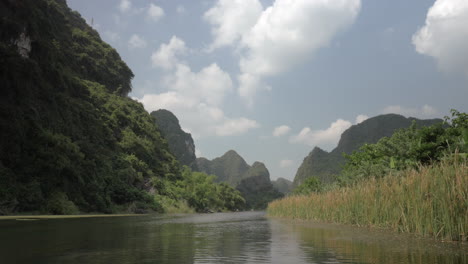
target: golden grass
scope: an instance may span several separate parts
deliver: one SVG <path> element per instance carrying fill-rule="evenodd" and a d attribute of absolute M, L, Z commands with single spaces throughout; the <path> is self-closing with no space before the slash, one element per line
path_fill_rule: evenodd
<path fill-rule="evenodd" d="M 314 220 L 386 228 L 403 232 L 415 233 L 440 239 L 447 240 L 468 241 L 468 176 L 467 161 L 461 162 L 452 161 L 427 167 L 422 167 L 417 170 L 408 170 L 399 175 L 389 175 L 380 179 L 371 179 L 356 186 L 338 189 L 322 193 L 316 193 L 306 196 L 292 196 L 270 203 L 267 210 L 269 216 L 308 220 Z"/>

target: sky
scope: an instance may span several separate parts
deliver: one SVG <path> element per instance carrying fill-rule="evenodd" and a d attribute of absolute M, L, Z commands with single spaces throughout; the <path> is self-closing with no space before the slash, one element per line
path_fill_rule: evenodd
<path fill-rule="evenodd" d="M 197 157 L 216 158 L 233 148 L 250 164 L 257 160 L 266 164 L 272 181 L 280 177 L 292 180 L 303 159 L 316 146 L 328 151 L 336 147 L 342 132 L 351 126 L 376 115 L 394 113 L 420 118 L 441 118 L 449 114 L 450 108 L 468 113 L 468 12 L 468 1 L 463 0 L 233 0 L 66 0 L 69 6 L 80 13 L 87 22 L 98 31 L 102 39 L 114 47 L 135 74 L 129 96 L 142 103 L 148 112 L 163 108 L 172 111 L 178 118 L 183 129 L 193 135 Z"/>

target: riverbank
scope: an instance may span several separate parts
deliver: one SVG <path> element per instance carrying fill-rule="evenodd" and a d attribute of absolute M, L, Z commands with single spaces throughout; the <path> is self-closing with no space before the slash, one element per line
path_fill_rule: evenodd
<path fill-rule="evenodd" d="M 139 216 L 143 216 L 148 214 L 84 214 L 82 215 L 14 215 L 0 216 L 0 220 L 35 220 L 56 219 L 81 218 L 112 217 L 118 217 Z"/>
<path fill-rule="evenodd" d="M 276 217 L 350 224 L 362 226 L 369 226 L 389 229 L 400 232 L 413 233 L 442 240 L 461 241 L 468 241 L 468 163 L 446 162 L 446 163 L 423 167 L 418 170 L 407 170 L 398 175 L 391 175 L 378 179 L 372 179 L 352 187 L 342 188 L 322 193 L 315 193 L 305 196 L 292 196 L 270 203 L 267 210 L 269 216 Z"/>

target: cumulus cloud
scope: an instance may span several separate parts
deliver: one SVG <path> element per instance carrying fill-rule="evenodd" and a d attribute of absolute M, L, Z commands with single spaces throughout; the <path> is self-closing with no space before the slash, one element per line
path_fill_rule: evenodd
<path fill-rule="evenodd" d="M 347 121 L 342 119 L 338 119 L 330 125 L 327 129 L 321 130 L 313 130 L 308 127 L 303 128 L 298 135 L 293 136 L 289 139 L 291 143 L 300 143 L 305 144 L 311 146 L 327 146 L 336 145 L 339 140 L 342 133 L 352 125 L 351 121 Z"/>
<path fill-rule="evenodd" d="M 336 34 L 353 23 L 360 9 L 360 0 L 352 0 L 322 1 L 299 0 L 276 0 L 273 5 L 264 10 L 254 26 L 243 37 L 242 42 L 248 49 L 248 53 L 240 62 L 241 71 L 259 75 L 270 75 L 285 71 L 305 58 L 309 56 L 318 49 L 327 45 Z"/>
<path fill-rule="evenodd" d="M 252 129 L 260 127 L 260 125 L 257 121 L 242 117 L 240 118 L 233 118 L 226 116 L 221 108 L 204 103 L 197 98 L 188 97 L 178 92 L 170 91 L 159 94 L 147 94 L 138 99 L 144 106 L 148 112 L 154 111 L 160 109 L 167 109 L 173 112 L 179 119 L 184 129 L 190 131 L 195 139 L 210 136 L 231 136 L 243 134 Z"/>
<path fill-rule="evenodd" d="M 152 54 L 151 58 L 153 66 L 161 68 L 168 70 L 174 68 L 179 62 L 176 56 L 186 53 L 187 49 L 184 41 L 180 39 L 175 36 L 173 36 L 168 44 L 162 44 L 157 51 Z"/>
<path fill-rule="evenodd" d="M 156 22 L 160 20 L 164 15 L 165 14 L 163 9 L 160 7 L 152 3 L 151 2 L 147 11 L 147 15 L 152 21 Z"/>
<path fill-rule="evenodd" d="M 441 70 L 453 72 L 462 72 L 468 76 L 468 1 L 464 0 L 437 0 L 429 10 L 426 18 L 425 25 L 413 35 L 412 42 L 418 53 L 433 57 L 437 62 Z"/>
<path fill-rule="evenodd" d="M 235 119 L 230 119 L 225 121 L 220 125 L 216 126 L 216 134 L 219 136 L 224 136 L 242 134 L 246 132 L 250 129 L 259 127 L 259 125 L 255 120 L 251 120 L 246 118 L 239 118 Z"/>
<path fill-rule="evenodd" d="M 239 66 L 241 72 L 238 76 L 239 94 L 248 104 L 252 103 L 253 98 L 258 91 L 270 89 L 263 81 L 264 77 L 279 74 L 289 70 L 296 65 L 311 57 L 317 50 L 327 45 L 339 32 L 344 30 L 352 24 L 360 11 L 361 0 L 312 1 L 308 0 L 275 0 L 272 5 L 264 9 L 259 0 L 219 0 L 204 14 L 204 18 L 212 27 L 213 42 L 210 46 L 210 50 L 224 46 L 234 45 L 240 55 Z"/>
<path fill-rule="evenodd" d="M 240 39 L 242 35 L 249 31 L 256 22 L 263 10 L 261 3 L 257 0 L 220 0 L 204 14 L 204 19 L 212 25 L 212 33 L 214 40 L 210 47 L 211 50 L 217 48 L 233 44 Z"/>
<path fill-rule="evenodd" d="M 129 11 L 130 11 L 132 5 L 131 4 L 130 0 L 121 0 L 119 6 L 118 5 L 119 10 L 123 13 L 125 13 Z"/>
<path fill-rule="evenodd" d="M 273 131 L 273 136 L 278 137 L 288 134 L 291 129 L 289 126 L 283 125 L 281 126 L 276 127 Z"/>
<path fill-rule="evenodd" d="M 435 117 L 438 113 L 437 109 L 433 107 L 426 104 L 420 108 L 403 107 L 403 106 L 398 105 L 394 105 L 388 106 L 384 108 L 383 113 L 387 114 L 388 113 L 393 113 L 402 115 L 408 117 L 426 118 Z"/>
<path fill-rule="evenodd" d="M 280 168 L 286 168 L 291 167 L 294 163 L 294 161 L 293 160 L 285 159 L 283 161 L 282 159 L 279 163 Z"/>
<path fill-rule="evenodd" d="M 256 121 L 243 117 L 234 118 L 226 116 L 220 107 L 225 99 L 226 95 L 233 91 L 233 83 L 229 74 L 224 71 L 215 63 L 203 68 L 199 72 L 194 72 L 187 63 L 180 61 L 176 55 L 183 53 L 186 49 L 184 41 L 173 36 L 168 44 L 162 44 L 151 58 L 154 66 L 161 67 L 168 70 L 165 74 L 161 86 L 168 91 L 157 94 L 146 94 L 137 100 L 143 103 L 145 109 L 149 112 L 160 109 L 167 109 L 173 112 L 179 119 L 184 128 L 191 131 L 192 135 L 196 138 L 215 135 L 218 136 L 225 136 L 238 135 L 260 126 Z"/>
<path fill-rule="evenodd" d="M 129 48 L 134 49 L 141 48 L 145 48 L 147 45 L 147 43 L 143 38 L 136 34 L 133 34 L 129 40 L 128 43 Z"/>
<path fill-rule="evenodd" d="M 355 124 L 358 124 L 368 119 L 369 117 L 367 115 L 363 115 L 361 114 L 357 116 L 355 122 Z"/>
<path fill-rule="evenodd" d="M 270 76 L 285 72 L 300 63 L 309 58 L 319 49 L 328 45 L 335 35 L 352 24 L 360 10 L 360 0 L 315 1 L 305 0 L 276 0 L 273 5 L 264 10 L 252 28 L 242 36 L 241 45 L 246 51 L 239 61 L 241 73 L 250 75 L 260 79 L 266 76 Z M 243 86 L 241 81 L 239 90 L 248 95 L 253 94 L 259 89 L 254 86 Z M 253 90 L 250 94 L 247 90 Z"/>
<path fill-rule="evenodd" d="M 224 72 L 217 64 L 214 63 L 197 72 L 193 72 L 189 66 L 184 64 L 180 64 L 176 65 L 174 73 L 168 76 L 164 79 L 165 85 L 172 90 L 177 91 L 191 98 L 195 98 L 210 105 L 220 105 L 226 94 L 233 89 L 232 81 L 228 73 Z"/>

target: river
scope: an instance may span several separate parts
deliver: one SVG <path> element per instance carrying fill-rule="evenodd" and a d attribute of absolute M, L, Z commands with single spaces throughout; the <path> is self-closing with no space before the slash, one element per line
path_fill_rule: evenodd
<path fill-rule="evenodd" d="M 140 216 L 96 218 L 53 219 L 32 221 L 0 220 L 0 263 L 7 264 L 33 263 L 37 264 L 66 263 L 172 263 L 176 264 L 191 263 L 354 263 L 468 263 L 468 245 L 456 243 L 443 243 L 401 234 L 340 225 L 293 221 L 266 218 L 264 212 L 244 212 L 166 216 Z"/>

